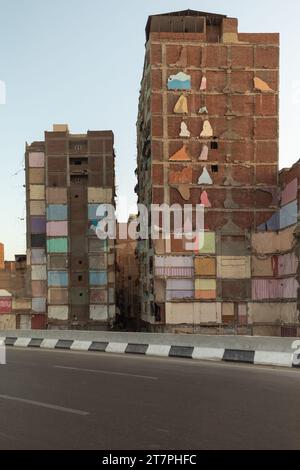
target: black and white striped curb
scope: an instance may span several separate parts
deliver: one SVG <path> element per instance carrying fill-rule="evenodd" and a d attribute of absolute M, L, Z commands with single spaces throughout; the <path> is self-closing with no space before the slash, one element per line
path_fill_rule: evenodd
<path fill-rule="evenodd" d="M 59 339 L 19 337 L 6 337 L 0 339 L 4 342 L 5 346 L 51 349 L 81 351 L 101 352 L 121 354 L 135 354 L 162 357 L 185 358 L 197 360 L 220 361 L 259 365 L 266 365 L 282 367 L 293 367 L 300 368 L 300 341 L 295 341 L 293 346 L 294 352 L 262 351 L 216 348 L 151 344 L 143 344 L 123 342 L 93 341 L 87 341 L 67 339 Z"/>

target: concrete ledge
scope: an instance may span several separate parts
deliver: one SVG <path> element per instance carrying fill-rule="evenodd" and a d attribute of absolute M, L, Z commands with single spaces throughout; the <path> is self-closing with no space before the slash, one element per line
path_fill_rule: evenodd
<path fill-rule="evenodd" d="M 44 330 L 11 330 L 1 332 L 1 337 L 6 346 L 83 351 L 88 351 L 121 354 L 135 354 L 162 357 L 168 357 L 187 358 L 195 360 L 220 361 L 232 362 L 283 367 L 293 367 L 300 368 L 300 340 L 295 338 L 248 337 L 232 336 L 175 335 L 171 334 L 93 332 L 86 331 Z"/>

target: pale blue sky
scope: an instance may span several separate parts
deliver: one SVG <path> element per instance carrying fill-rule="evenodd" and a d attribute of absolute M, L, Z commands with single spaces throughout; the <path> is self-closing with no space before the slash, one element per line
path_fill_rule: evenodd
<path fill-rule="evenodd" d="M 23 161 L 25 141 L 42 140 L 44 130 L 50 130 L 53 123 L 69 123 L 71 132 L 84 132 L 88 129 L 112 129 L 115 134 L 115 140 L 118 195 L 128 196 L 134 204 L 136 144 L 135 128 L 138 94 L 142 73 L 145 39 L 144 30 L 148 15 L 187 8 L 224 14 L 239 18 L 240 32 L 281 32 L 281 144 L 280 167 L 289 166 L 300 157 L 298 146 L 298 110 L 300 106 L 300 64 L 299 57 L 300 35 L 299 29 L 300 3 L 294 0 L 251 0 L 212 0 L 208 1 L 189 0 L 0 0 L 0 79 L 7 83 L 7 104 L 0 106 L 0 146 L 1 164 L 0 209 L 1 213 L 0 240 L 6 244 L 6 259 L 12 259 L 14 254 L 25 252 L 25 223 L 18 219 L 25 217 L 25 201 Z"/>

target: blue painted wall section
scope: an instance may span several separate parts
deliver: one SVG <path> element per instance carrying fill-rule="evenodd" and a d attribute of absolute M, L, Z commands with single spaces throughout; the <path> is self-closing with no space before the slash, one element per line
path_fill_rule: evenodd
<path fill-rule="evenodd" d="M 67 287 L 68 285 L 68 274 L 67 272 L 59 271 L 48 271 L 48 285 L 51 286 Z"/>
<path fill-rule="evenodd" d="M 89 280 L 91 285 L 98 286 L 102 286 L 107 284 L 107 272 L 101 271 L 90 271 L 89 276 Z"/>
<path fill-rule="evenodd" d="M 168 80 L 168 85 L 167 83 L 168 90 L 191 90 L 191 76 L 186 74 L 183 72 L 179 72 L 179 73 L 175 75 L 171 75 Z"/>
<path fill-rule="evenodd" d="M 49 205 L 47 208 L 47 220 L 50 221 L 64 221 L 68 220 L 67 214 L 68 216 L 68 214 L 66 205 Z"/>

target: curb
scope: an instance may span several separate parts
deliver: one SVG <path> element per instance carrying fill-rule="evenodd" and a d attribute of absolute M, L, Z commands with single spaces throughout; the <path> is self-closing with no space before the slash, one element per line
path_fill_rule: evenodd
<path fill-rule="evenodd" d="M 277 366 L 278 367 L 300 368 L 299 353 L 271 351 L 230 349 L 171 345 L 147 344 L 138 343 L 98 341 L 86 341 L 67 339 L 56 339 L 21 337 L 2 337 L 0 340 L 4 342 L 5 346 L 17 347 L 82 351 L 101 352 L 119 354 L 132 354 L 161 357 L 182 358 L 206 361 L 219 361 L 257 365 Z"/>

